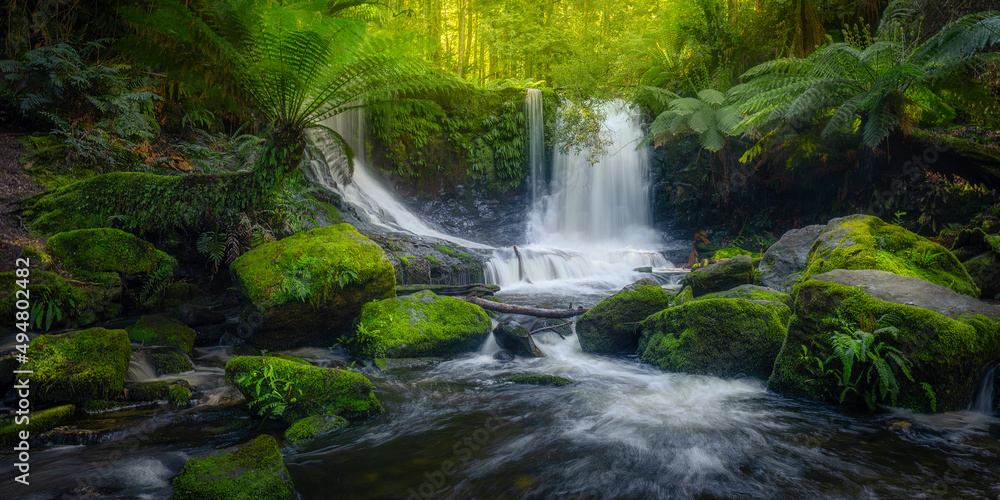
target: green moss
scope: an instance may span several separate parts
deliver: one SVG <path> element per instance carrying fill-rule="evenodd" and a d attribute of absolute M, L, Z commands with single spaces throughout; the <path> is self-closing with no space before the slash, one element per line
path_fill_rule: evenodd
<path fill-rule="evenodd" d="M 465 261 L 469 261 L 476 262 L 477 260 L 473 255 L 459 251 L 458 249 L 449 245 L 444 245 L 438 244 L 434 247 L 442 253 L 458 258 Z"/>
<path fill-rule="evenodd" d="M 20 436 L 20 431 L 28 431 L 30 436 L 30 442 L 37 442 L 38 435 L 59 425 L 69 419 L 75 414 L 76 406 L 71 404 L 39 411 L 32 412 L 27 415 L 29 421 L 19 424 L 13 419 L 0 421 L 0 445 L 5 449 L 15 445 L 21 441 Z"/>
<path fill-rule="evenodd" d="M 936 412 L 966 409 L 978 375 L 985 365 L 1000 358 L 1000 324 L 983 316 L 977 316 L 958 321 L 927 309 L 881 301 L 856 288 L 829 282 L 810 280 L 797 287 L 795 313 L 789 327 L 789 333 L 774 366 L 774 372 L 767 385 L 771 390 L 822 401 L 837 402 L 841 388 L 835 376 L 815 374 L 814 363 L 809 358 L 826 359 L 833 354 L 829 339 L 834 329 L 825 321 L 829 318 L 839 318 L 851 322 L 859 322 L 863 318 L 880 318 L 890 314 L 891 324 L 900 330 L 896 339 L 886 336 L 878 339 L 902 351 L 907 359 L 913 363 L 910 369 L 915 381 L 911 382 L 897 371 L 895 378 L 900 385 L 899 406 L 923 412 L 931 411 L 930 401 L 920 383 L 929 383 L 936 395 Z M 845 402 L 853 404 L 859 401 L 851 394 Z M 809 357 L 803 356 L 803 346 L 809 351 Z"/>
<path fill-rule="evenodd" d="M 678 292 L 671 297 L 670 302 L 670 307 L 675 307 L 695 300 L 694 295 L 690 286 L 685 286 Z"/>
<path fill-rule="evenodd" d="M 164 299 L 178 303 L 180 303 L 192 300 L 200 294 L 200 288 L 196 285 L 189 283 L 177 282 L 179 283 L 173 283 L 166 288 L 164 292 Z"/>
<path fill-rule="evenodd" d="M 168 399 L 171 404 L 178 406 L 186 406 L 191 397 L 191 392 L 188 388 L 178 384 L 175 384 L 170 386 L 168 394 Z"/>
<path fill-rule="evenodd" d="M 22 248 L 22 253 L 21 257 L 24 258 L 29 259 L 32 269 L 50 270 L 53 263 L 52 257 L 48 254 L 28 246 Z"/>
<path fill-rule="evenodd" d="M 127 386 L 126 391 L 128 400 L 141 402 L 162 400 L 167 398 L 170 388 L 169 382 L 164 381 L 156 381 L 152 382 L 144 382 L 131 384 Z"/>
<path fill-rule="evenodd" d="M 432 255 L 428 255 L 424 256 L 425 259 L 434 264 L 438 264 L 439 263 L 437 259 Z"/>
<path fill-rule="evenodd" d="M 372 391 L 372 384 L 368 379 L 359 373 L 343 370 L 305 365 L 273 357 L 235 357 L 226 364 L 226 377 L 228 382 L 236 387 L 247 399 L 252 399 L 251 389 L 238 383 L 239 378 L 246 373 L 261 373 L 265 367 L 271 367 L 277 379 L 291 381 L 294 391 L 302 390 L 301 394 L 296 397 L 297 401 L 290 404 L 280 418 L 290 423 L 311 415 L 334 414 L 341 415 L 349 419 L 362 418 L 381 412 L 382 408 Z"/>
<path fill-rule="evenodd" d="M 317 415 L 298 420 L 289 427 L 284 433 L 284 437 L 293 448 L 302 448 L 322 435 L 342 428 L 348 425 L 347 420 L 342 417 L 335 415 Z"/>
<path fill-rule="evenodd" d="M 770 301 L 782 303 L 790 308 L 793 304 L 793 299 L 791 295 L 773 289 L 755 285 L 742 285 L 726 291 L 710 293 L 700 296 L 694 300 L 700 300 L 714 298 L 738 298 L 747 300 Z"/>
<path fill-rule="evenodd" d="M 614 354 L 625 352 L 633 354 L 638 346 L 637 324 L 648 316 L 669 307 L 671 295 L 658 285 L 638 285 L 622 291 L 602 301 L 582 315 L 577 322 L 576 329 L 583 352 L 595 353 Z"/>
<path fill-rule="evenodd" d="M 491 330 L 491 321 L 485 311 L 480 307 L 452 297 L 438 296 L 429 292 L 371 302 L 365 305 L 358 320 L 356 333 L 347 343 L 351 355 L 362 357 L 403 357 L 448 356 L 473 350 L 483 342 Z"/>
<path fill-rule="evenodd" d="M 145 345 L 175 347 L 186 353 L 190 353 L 196 337 L 196 332 L 180 321 L 169 316 L 160 314 L 143 316 L 133 325 L 127 328 L 128 334 L 131 341 Z"/>
<path fill-rule="evenodd" d="M 706 299 L 688 303 L 654 314 L 640 324 L 642 335 L 639 346 L 640 360 L 666 370 L 726 377 L 749 376 L 767 379 L 786 333 L 784 319 L 788 315 L 788 307 L 778 303 L 759 304 L 740 299 Z"/>
<path fill-rule="evenodd" d="M 723 291 L 744 284 L 760 285 L 760 274 L 752 264 L 752 260 L 749 256 L 739 255 L 732 258 L 715 263 L 694 270 L 685 276 L 683 280 L 683 285 L 690 288 L 695 297 L 708 293 Z"/>
<path fill-rule="evenodd" d="M 499 377 L 499 381 L 509 382 L 517 384 L 521 384 L 547 386 L 565 386 L 574 383 L 572 380 L 561 376 L 547 375 L 528 374 L 526 375 L 511 375 Z"/>
<path fill-rule="evenodd" d="M 835 225 L 828 226 L 810 252 L 803 280 L 834 269 L 876 269 L 904 276 L 915 277 L 950 288 L 954 291 L 979 298 L 980 291 L 960 262 L 946 249 L 940 245 L 898 226 L 892 225 L 872 216 L 853 216 L 845 218 Z"/>
<path fill-rule="evenodd" d="M 171 500 L 291 500 L 297 497 L 275 440 L 272 436 L 262 435 L 242 445 L 215 453 L 208 456 L 189 460 L 180 473 L 172 482 L 173 488 Z"/>
<path fill-rule="evenodd" d="M 33 371 L 31 395 L 41 402 L 82 402 L 93 399 L 115 399 L 122 394 L 125 376 L 129 366 L 131 352 L 126 332 L 122 330 L 106 330 L 102 328 L 93 328 L 59 335 L 41 335 L 32 340 L 29 348 L 30 360 L 21 369 Z"/>
<path fill-rule="evenodd" d="M 300 364 L 309 365 L 312 364 L 300 358 L 281 353 L 269 352 L 263 355 L 267 356 L 272 357 L 289 361 Z"/>
<path fill-rule="evenodd" d="M 51 328 L 78 326 L 87 326 L 100 320 L 113 318 L 121 311 L 121 305 L 110 300 L 115 299 L 115 295 L 107 289 L 80 284 L 76 286 L 55 272 L 32 269 L 27 290 L 32 305 L 41 307 L 40 317 L 41 331 L 47 325 Z M 0 315 L 13 319 L 18 298 L 15 291 L 22 288 L 15 283 L 20 279 L 12 272 L 0 273 Z"/>
<path fill-rule="evenodd" d="M 48 239 L 47 247 L 53 256 L 61 260 L 66 269 L 71 273 L 85 279 L 107 285 L 119 283 L 117 273 L 134 274 L 147 274 L 155 272 L 164 267 L 175 269 L 177 264 L 175 259 L 156 249 L 153 245 L 130 234 L 116 229 L 85 229 L 59 233 Z"/>
<path fill-rule="evenodd" d="M 156 375 L 173 374 L 182 373 L 194 370 L 194 365 L 186 358 L 177 352 L 169 351 L 164 352 L 155 352 L 150 355 L 150 361 L 154 368 Z"/>
<path fill-rule="evenodd" d="M 726 248 L 722 248 L 714 252 L 711 258 L 714 259 L 726 259 L 734 257 L 740 255 L 744 255 L 753 257 L 755 254 L 747 250 L 737 247 L 728 247 Z"/>

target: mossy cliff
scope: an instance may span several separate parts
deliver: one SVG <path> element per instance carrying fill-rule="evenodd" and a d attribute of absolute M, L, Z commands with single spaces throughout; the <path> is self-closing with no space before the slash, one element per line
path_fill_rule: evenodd
<path fill-rule="evenodd" d="M 930 309 L 881 300 L 873 296 L 878 290 L 866 291 L 866 287 L 848 286 L 830 281 L 810 280 L 798 286 L 793 316 L 785 342 L 775 363 L 767 388 L 777 392 L 824 401 L 837 402 L 842 389 L 836 376 L 818 371 L 816 360 L 826 360 L 832 356 L 831 336 L 839 330 L 829 322 L 831 318 L 838 318 L 870 332 L 872 324 L 881 319 L 899 330 L 896 336 L 882 335 L 875 340 L 900 350 L 905 358 L 912 363 L 910 371 L 915 381 L 910 381 L 893 365 L 895 379 L 899 384 L 898 406 L 923 412 L 960 410 L 968 406 L 978 375 L 988 363 L 1000 360 L 1000 324 L 981 314 L 958 314 L 953 318 Z M 936 404 L 932 402 L 921 383 L 928 383 L 935 394 Z M 828 368 L 841 368 L 838 359 L 826 363 Z M 854 393 L 848 395 L 846 402 L 859 402 Z M 939 286 L 940 290 L 959 298 L 964 297 Z M 861 393 L 872 388 L 871 384 L 862 384 Z M 903 283 L 904 287 L 913 288 L 913 284 Z M 946 298 L 932 301 L 945 302 Z"/>
<path fill-rule="evenodd" d="M 429 291 L 406 296 L 372 302 L 365 305 L 358 320 L 356 331 L 347 344 L 352 355 L 363 357 L 388 357 L 399 358 L 433 356 L 448 356 L 475 350 L 487 337 L 491 329 L 491 319 L 481 307 L 452 297 L 438 296 Z"/>
<path fill-rule="evenodd" d="M 280 418 L 289 424 L 308 416 L 328 414 L 339 415 L 349 419 L 364 418 L 381 412 L 382 408 L 372 391 L 372 384 L 365 376 L 351 371 L 313 366 L 273 357 L 251 356 L 233 358 L 226 365 L 225 369 L 227 381 L 234 386 L 250 401 L 254 400 L 253 387 L 249 384 L 243 384 L 239 382 L 243 375 L 250 375 L 255 379 L 266 378 L 266 372 L 273 372 L 273 379 L 291 382 L 292 390 L 297 394 L 295 402 L 290 402 Z"/>
<path fill-rule="evenodd" d="M 329 346 L 345 331 L 367 302 L 395 296 L 395 273 L 383 250 L 347 223 L 301 232 L 281 240 L 259 246 L 235 260 L 230 267 L 235 285 L 245 298 L 243 322 L 252 343 L 263 348 L 274 350 L 306 345 Z"/>
<path fill-rule="evenodd" d="M 748 376 L 767 379 L 783 342 L 790 312 L 786 305 L 776 302 L 755 302 L 739 299 L 707 299 L 686 303 L 652 315 L 639 325 L 641 336 L 639 347 L 640 360 L 665 370 L 725 377 Z"/>
<path fill-rule="evenodd" d="M 170 500 L 290 500 L 298 498 L 275 439 L 268 435 L 261 435 L 245 444 L 213 453 L 205 457 L 191 459 L 187 462 L 179 475 L 172 480 L 173 490 Z"/>
<path fill-rule="evenodd" d="M 809 254 L 806 269 L 803 273 L 803 280 L 836 269 L 876 269 L 903 276 L 915 277 L 950 288 L 959 293 L 979 297 L 980 291 L 958 259 L 942 246 L 901 227 L 889 224 L 873 216 L 854 215 L 831 220 L 815 242 Z"/>
<path fill-rule="evenodd" d="M 618 354 L 623 352 L 634 353 L 638 345 L 637 324 L 648 316 L 669 307 L 671 295 L 652 280 L 644 280 L 627 287 L 614 295 L 602 301 L 582 315 L 576 323 L 576 330 L 583 351 L 591 353 Z"/>
<path fill-rule="evenodd" d="M 131 354 L 128 336 L 124 330 L 107 330 L 103 328 L 92 328 L 60 335 L 40 335 L 32 340 L 29 349 L 29 362 L 23 365 L 21 369 L 33 371 L 31 395 L 36 402 L 82 402 L 93 399 L 114 399 L 121 396 Z"/>

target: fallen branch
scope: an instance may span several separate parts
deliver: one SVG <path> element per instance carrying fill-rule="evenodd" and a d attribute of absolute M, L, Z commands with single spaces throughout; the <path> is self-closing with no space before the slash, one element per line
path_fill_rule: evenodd
<path fill-rule="evenodd" d="M 548 330 L 554 330 L 562 339 L 566 338 L 562 333 L 555 329 L 572 324 L 572 321 L 566 320 L 564 319 L 563 323 L 556 325 L 549 326 L 536 329 L 529 332 L 529 335 Z"/>
<path fill-rule="evenodd" d="M 514 314 L 520 314 L 538 317 L 551 318 L 565 318 L 577 316 L 584 314 L 587 310 L 581 307 L 574 309 L 559 310 L 535 308 L 535 307 L 517 305 L 500 303 L 482 299 L 472 296 L 461 297 L 461 300 L 478 305 L 484 309 L 500 312 Z"/>

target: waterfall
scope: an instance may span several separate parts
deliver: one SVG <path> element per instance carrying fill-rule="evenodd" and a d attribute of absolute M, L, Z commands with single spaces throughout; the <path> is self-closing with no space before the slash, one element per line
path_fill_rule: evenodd
<path fill-rule="evenodd" d="M 527 229 L 528 244 L 520 247 L 528 278 L 534 283 L 563 280 L 584 280 L 599 281 L 609 286 L 620 286 L 635 278 L 634 267 L 673 267 L 655 248 L 661 247 L 660 235 L 650 227 L 650 167 L 647 149 L 635 149 L 644 134 L 635 112 L 620 101 L 607 102 L 600 108 L 606 118 L 603 127 L 608 130 L 611 142 L 607 153 L 591 166 L 589 151 L 568 154 L 553 148 L 552 177 L 547 191 L 544 173 L 544 142 L 540 91 L 529 91 L 526 100 L 530 147 L 532 202 Z M 505 287 L 516 286 L 520 281 L 517 258 L 512 249 L 498 249 L 487 263 L 487 280 Z"/>
<path fill-rule="evenodd" d="M 998 365 L 994 364 L 988 369 L 980 383 L 979 389 L 970 406 L 970 410 L 982 413 L 991 414 L 995 412 L 997 407 L 996 402 L 996 370 Z"/>
<path fill-rule="evenodd" d="M 369 169 L 365 161 L 367 125 L 363 108 L 355 108 L 326 119 L 322 124 L 337 132 L 353 150 L 353 176 L 349 172 L 346 157 L 333 139 L 324 134 L 315 134 L 311 137 L 324 157 L 309 161 L 309 176 L 314 183 L 340 195 L 345 201 L 356 209 L 357 214 L 363 221 L 393 232 L 401 232 L 449 241 L 468 248 L 488 249 L 493 248 L 481 244 L 446 234 L 430 226 L 399 201 L 395 196 Z"/>

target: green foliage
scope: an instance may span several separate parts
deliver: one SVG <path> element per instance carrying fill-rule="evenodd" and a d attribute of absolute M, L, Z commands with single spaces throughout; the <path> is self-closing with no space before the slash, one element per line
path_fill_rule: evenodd
<path fill-rule="evenodd" d="M 293 380 L 282 378 L 276 374 L 273 365 L 268 364 L 256 369 L 245 372 L 237 379 L 239 384 L 248 390 L 249 394 L 248 398 L 250 407 L 265 420 L 281 416 L 291 403 L 295 403 L 302 392 L 301 388 L 296 388 Z"/>
<path fill-rule="evenodd" d="M 673 94 L 673 98 L 667 104 L 667 110 L 658 115 L 650 126 L 650 131 L 642 143 L 647 144 L 655 141 L 657 145 L 664 143 L 674 136 L 689 134 L 698 134 L 702 148 L 712 152 L 718 152 L 726 146 L 726 136 L 732 133 L 739 124 L 741 117 L 735 106 L 725 106 L 727 98 L 724 94 L 713 89 L 705 89 L 698 92 L 697 98 L 683 97 Z"/>

